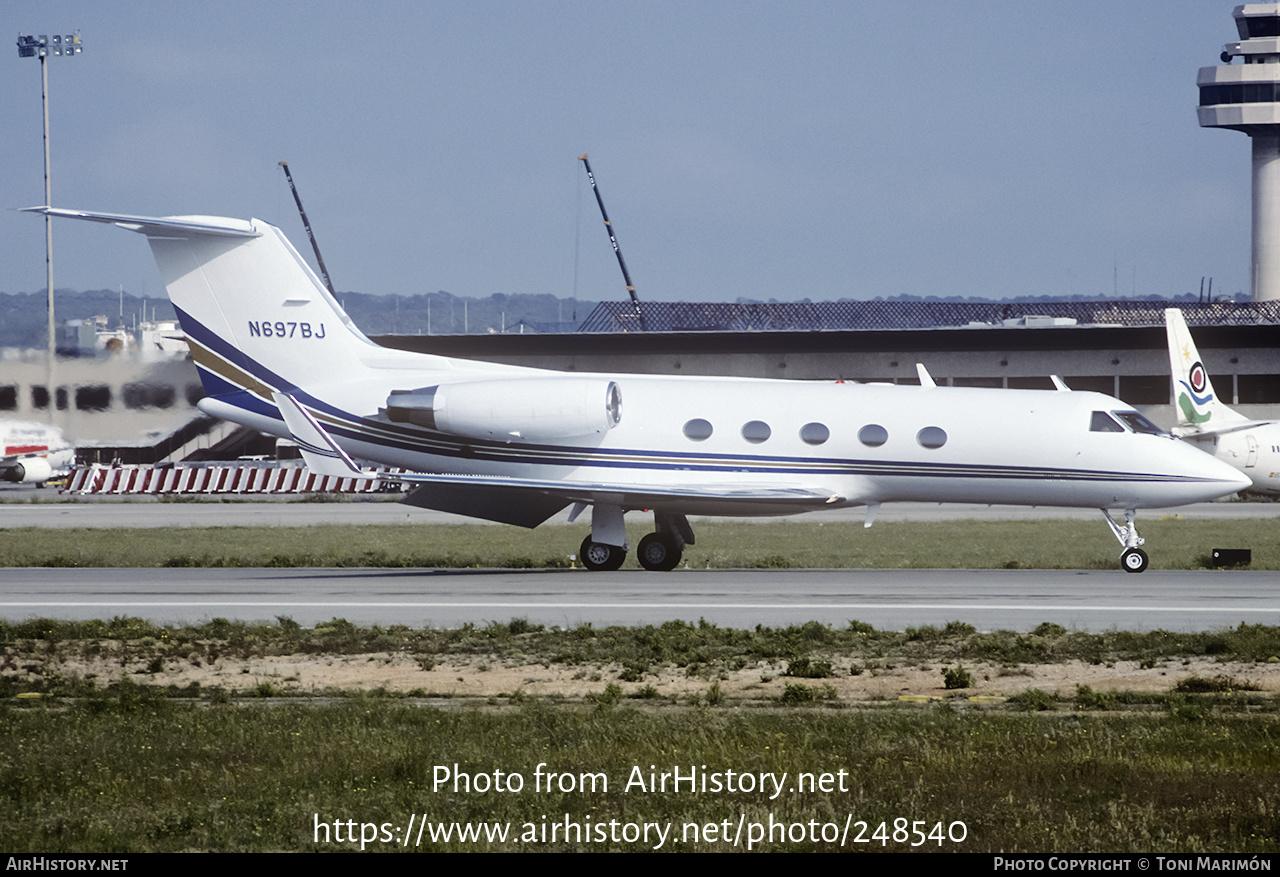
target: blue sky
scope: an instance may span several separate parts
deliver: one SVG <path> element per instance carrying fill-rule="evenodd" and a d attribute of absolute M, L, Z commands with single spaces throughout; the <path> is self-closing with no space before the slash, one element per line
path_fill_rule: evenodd
<path fill-rule="evenodd" d="M 54 202 L 57 206 L 148 215 L 200 214 L 263 218 L 282 227 L 308 259 L 309 249 L 278 162 L 289 161 L 337 288 L 369 293 L 540 294 L 621 300 L 626 294 L 577 155 L 588 152 L 640 297 L 654 300 L 827 299 L 884 295 L 1162 295 L 1196 291 L 1204 274 L 1224 293 L 1249 287 L 1249 149 L 1246 135 L 1197 127 L 1195 77 L 1235 36 L 1230 3 L 1211 0 L 905 3 L 597 2 L 74 2 L 7 0 L 0 13 L 11 34 L 82 31 L 84 54 L 50 61 Z M 44 289 L 43 222 L 10 209 L 43 202 L 39 62 L 19 58 L 13 42 L 3 72 L 1 292 Z M 55 224 L 55 286 L 161 293 L 144 239 L 101 225 Z"/>

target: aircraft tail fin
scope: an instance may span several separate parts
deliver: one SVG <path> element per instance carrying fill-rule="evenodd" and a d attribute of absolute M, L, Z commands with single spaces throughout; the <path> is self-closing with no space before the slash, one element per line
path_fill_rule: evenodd
<path fill-rule="evenodd" d="M 1173 381 L 1176 415 L 1176 431 L 1186 433 L 1212 431 L 1233 422 L 1247 419 L 1219 400 L 1193 340 L 1185 319 L 1180 309 L 1171 308 L 1165 310 L 1167 337 Z"/>
<path fill-rule="evenodd" d="M 208 397 L 235 398 L 234 405 L 274 417 L 273 392 L 349 379 L 374 362 L 383 365 L 411 361 L 417 368 L 447 367 L 445 358 L 380 348 L 364 336 L 279 229 L 263 221 L 201 216 L 145 217 L 37 207 L 29 210 L 56 216 L 111 224 L 146 235 L 187 339 Z"/>

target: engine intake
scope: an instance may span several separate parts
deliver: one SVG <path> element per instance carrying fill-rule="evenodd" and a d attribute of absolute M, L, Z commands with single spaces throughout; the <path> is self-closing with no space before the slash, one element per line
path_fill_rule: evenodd
<path fill-rule="evenodd" d="M 52 476 L 52 467 L 47 459 L 40 457 L 29 457 L 14 463 L 0 474 L 7 481 L 17 483 L 42 483 L 49 480 Z"/>

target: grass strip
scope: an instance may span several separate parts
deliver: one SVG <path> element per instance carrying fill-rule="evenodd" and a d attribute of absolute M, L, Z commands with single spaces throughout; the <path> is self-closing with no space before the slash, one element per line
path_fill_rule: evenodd
<path fill-rule="evenodd" d="M 586 529 L 581 526 L 550 526 L 531 531 L 512 527 L 465 525 L 424 525 L 420 527 L 385 527 L 354 525 L 323 525 L 308 527 L 248 527 L 137 529 L 9 529 L 0 544 L 0 567 L 232 567 L 570 568 Z M 684 569 L 753 568 L 850 568 L 1115 569 L 1120 549 L 1100 521 L 1009 521 L 883 522 L 866 531 L 860 523 L 770 522 L 766 523 L 704 522 L 697 527 L 698 543 L 685 549 Z M 1280 540 L 1275 539 L 1275 523 L 1267 520 L 1213 521 L 1159 518 L 1141 522 L 1154 569 L 1203 569 L 1210 566 L 1213 548 L 1252 547 L 1252 569 L 1280 570 Z M 635 545 L 648 528 L 638 525 L 628 529 L 630 542 Z M 638 566 L 632 556 L 626 566 Z"/>
<path fill-rule="evenodd" d="M 0 708 L 0 800 L 4 801 L 0 846 L 32 852 L 271 851 L 360 849 L 361 823 L 375 826 L 367 851 L 621 851 L 654 849 L 656 838 L 555 837 L 550 826 L 654 823 L 670 827 L 667 851 L 730 851 L 738 822 L 799 826 L 756 845 L 756 850 L 910 850 L 918 838 L 895 833 L 896 819 L 957 834 L 963 822 L 964 841 L 926 841 L 915 848 L 981 852 L 1274 852 L 1280 842 L 1280 727 L 1274 715 L 1154 714 L 1017 714 L 938 707 L 878 713 L 803 708 L 777 713 L 698 709 L 651 711 L 623 705 L 568 709 L 531 704 L 510 712 L 444 711 L 367 698 L 327 706 L 248 708 L 231 704 L 197 707 L 145 696 L 92 699 L 60 708 Z M 786 775 L 783 792 L 652 788 L 648 782 L 674 770 Z M 445 774 L 522 776 L 521 791 L 500 793 L 436 782 Z M 443 840 L 440 829 L 467 823 L 507 826 L 507 839 Z M 442 827 L 403 847 L 400 838 L 412 815 Z M 855 822 L 843 848 L 813 830 Z M 797 788 L 800 773 L 829 776 L 827 791 Z M 551 790 L 534 788 L 539 765 L 563 777 Z M 855 843 L 856 821 L 864 821 L 863 843 Z M 707 839 L 706 826 L 730 826 Z"/>

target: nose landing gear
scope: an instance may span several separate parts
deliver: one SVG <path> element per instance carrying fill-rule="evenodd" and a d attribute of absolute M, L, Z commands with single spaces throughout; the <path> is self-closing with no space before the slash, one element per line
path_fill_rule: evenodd
<path fill-rule="evenodd" d="M 1134 523 L 1136 509 L 1125 509 L 1125 526 L 1121 525 L 1115 521 L 1107 509 L 1101 509 L 1107 524 L 1124 549 L 1120 557 L 1120 565 L 1126 572 L 1140 573 L 1148 569 L 1149 561 L 1147 553 L 1139 548 L 1146 541 L 1138 536 Z"/>

